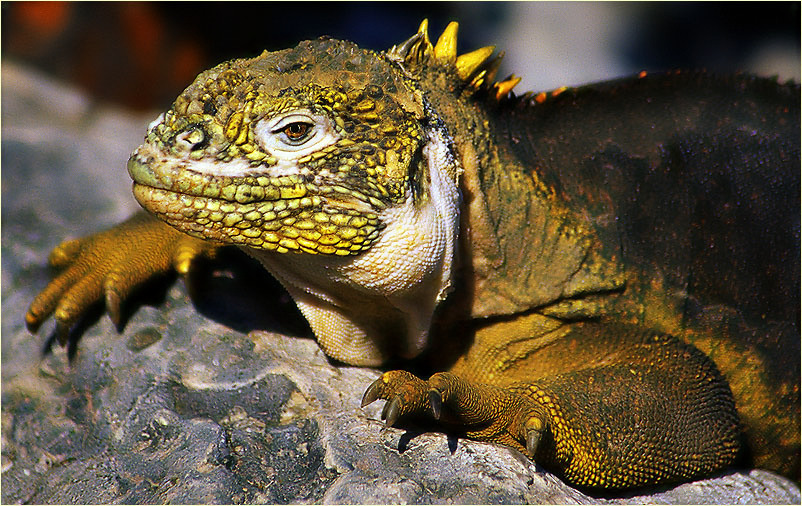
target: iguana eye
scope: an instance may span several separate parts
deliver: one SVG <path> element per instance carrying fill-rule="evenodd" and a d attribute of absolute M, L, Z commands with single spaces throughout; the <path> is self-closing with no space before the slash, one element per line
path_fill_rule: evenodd
<path fill-rule="evenodd" d="M 279 130 L 279 132 L 285 137 L 288 144 L 298 145 L 304 142 L 310 135 L 314 125 L 304 122 L 292 122 Z"/>
<path fill-rule="evenodd" d="M 323 148 L 337 141 L 339 136 L 333 123 L 328 116 L 304 109 L 294 111 L 286 114 L 260 120 L 253 128 L 254 136 L 265 149 L 279 159 L 296 159 Z"/>

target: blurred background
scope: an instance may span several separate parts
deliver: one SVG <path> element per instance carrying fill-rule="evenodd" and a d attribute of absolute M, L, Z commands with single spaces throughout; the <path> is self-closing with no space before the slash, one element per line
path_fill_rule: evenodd
<path fill-rule="evenodd" d="M 2 58 L 30 66 L 75 85 L 100 101 L 116 103 L 136 110 L 163 109 L 202 70 L 229 58 L 259 55 L 262 49 L 275 50 L 295 45 L 300 40 L 325 35 L 351 40 L 366 48 L 382 50 L 413 35 L 423 17 L 429 18 L 431 38 L 435 39 L 450 20 L 460 21 L 459 52 L 493 44 L 507 53 L 500 77 L 513 73 L 524 78 L 517 91 L 541 91 L 639 72 L 683 68 L 704 68 L 711 71 L 747 71 L 800 81 L 800 2 L 740 2 L 730 3 L 544 2 L 265 2 L 182 2 L 150 3 L 122 2 L 2 2 Z"/>

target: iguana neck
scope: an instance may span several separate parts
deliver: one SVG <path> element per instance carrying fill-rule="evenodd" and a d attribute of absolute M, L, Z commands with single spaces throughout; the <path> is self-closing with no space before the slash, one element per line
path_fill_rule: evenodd
<path fill-rule="evenodd" d="M 601 251 L 595 228 L 584 216 L 573 212 L 557 198 L 554 190 L 542 181 L 536 168 L 528 166 L 531 160 L 520 160 L 512 147 L 519 137 L 506 124 L 502 126 L 499 122 L 507 103 L 473 91 L 447 69 L 435 68 L 421 74 L 420 85 L 426 98 L 449 129 L 463 171 L 460 188 L 463 195 L 461 268 L 471 280 L 470 306 L 473 317 L 507 315 L 539 308 L 550 315 L 571 317 L 583 313 L 596 314 L 602 306 L 587 303 L 593 296 L 619 290 L 623 285 L 623 275 L 614 255 Z M 517 123 L 516 128 L 536 128 L 533 124 Z"/>

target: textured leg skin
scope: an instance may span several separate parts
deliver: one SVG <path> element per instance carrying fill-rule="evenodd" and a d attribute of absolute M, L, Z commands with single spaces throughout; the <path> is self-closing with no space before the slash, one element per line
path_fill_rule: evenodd
<path fill-rule="evenodd" d="M 33 301 L 25 317 L 28 328 L 34 332 L 52 313 L 56 322 L 56 334 L 61 344 L 65 344 L 70 329 L 91 305 L 104 298 L 108 312 L 115 324 L 119 324 L 121 304 L 133 290 L 151 278 L 174 269 L 183 275 L 189 271 L 193 259 L 199 256 L 212 257 L 218 246 L 189 236 L 179 232 L 146 213 L 142 212 L 136 214 L 121 224 L 110 229 L 81 239 L 64 241 L 51 252 L 49 260 L 51 265 L 63 270 Z"/>
<path fill-rule="evenodd" d="M 591 489 L 614 489 L 680 481 L 709 474 L 732 464 L 739 451 L 740 428 L 731 391 L 713 363 L 697 349 L 669 336 L 641 332 L 631 326 L 575 325 L 558 339 L 534 345 L 532 349 L 512 360 L 497 347 L 494 352 L 474 350 L 453 369 L 455 373 L 438 373 L 425 382 L 403 371 L 389 371 L 367 389 L 364 404 L 379 398 L 388 400 L 384 414 L 390 424 L 404 416 L 429 412 L 470 438 L 509 445 L 526 453 L 573 485 Z M 493 361 L 504 354 L 505 360 L 495 362 L 497 371 L 504 369 L 503 374 L 485 374 L 493 369 Z"/>

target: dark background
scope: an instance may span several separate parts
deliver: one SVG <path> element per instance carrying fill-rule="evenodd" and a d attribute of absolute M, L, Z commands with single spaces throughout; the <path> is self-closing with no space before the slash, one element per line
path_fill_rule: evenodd
<path fill-rule="evenodd" d="M 262 49 L 275 50 L 295 45 L 300 40 L 325 35 L 352 40 L 364 47 L 382 50 L 413 35 L 424 16 L 430 20 L 430 35 L 434 41 L 450 19 L 461 23 L 459 46 L 461 52 L 492 44 L 508 53 L 500 77 L 513 72 L 525 78 L 518 91 L 549 89 L 628 74 L 644 69 L 704 68 L 717 71 L 745 70 L 799 80 L 800 2 L 770 3 L 674 3 L 426 2 L 289 2 L 264 3 L 212 2 L 139 3 L 119 2 L 2 2 L 2 58 L 30 65 L 79 86 L 100 100 L 116 102 L 135 109 L 164 108 L 202 70 L 229 58 L 257 55 Z"/>

